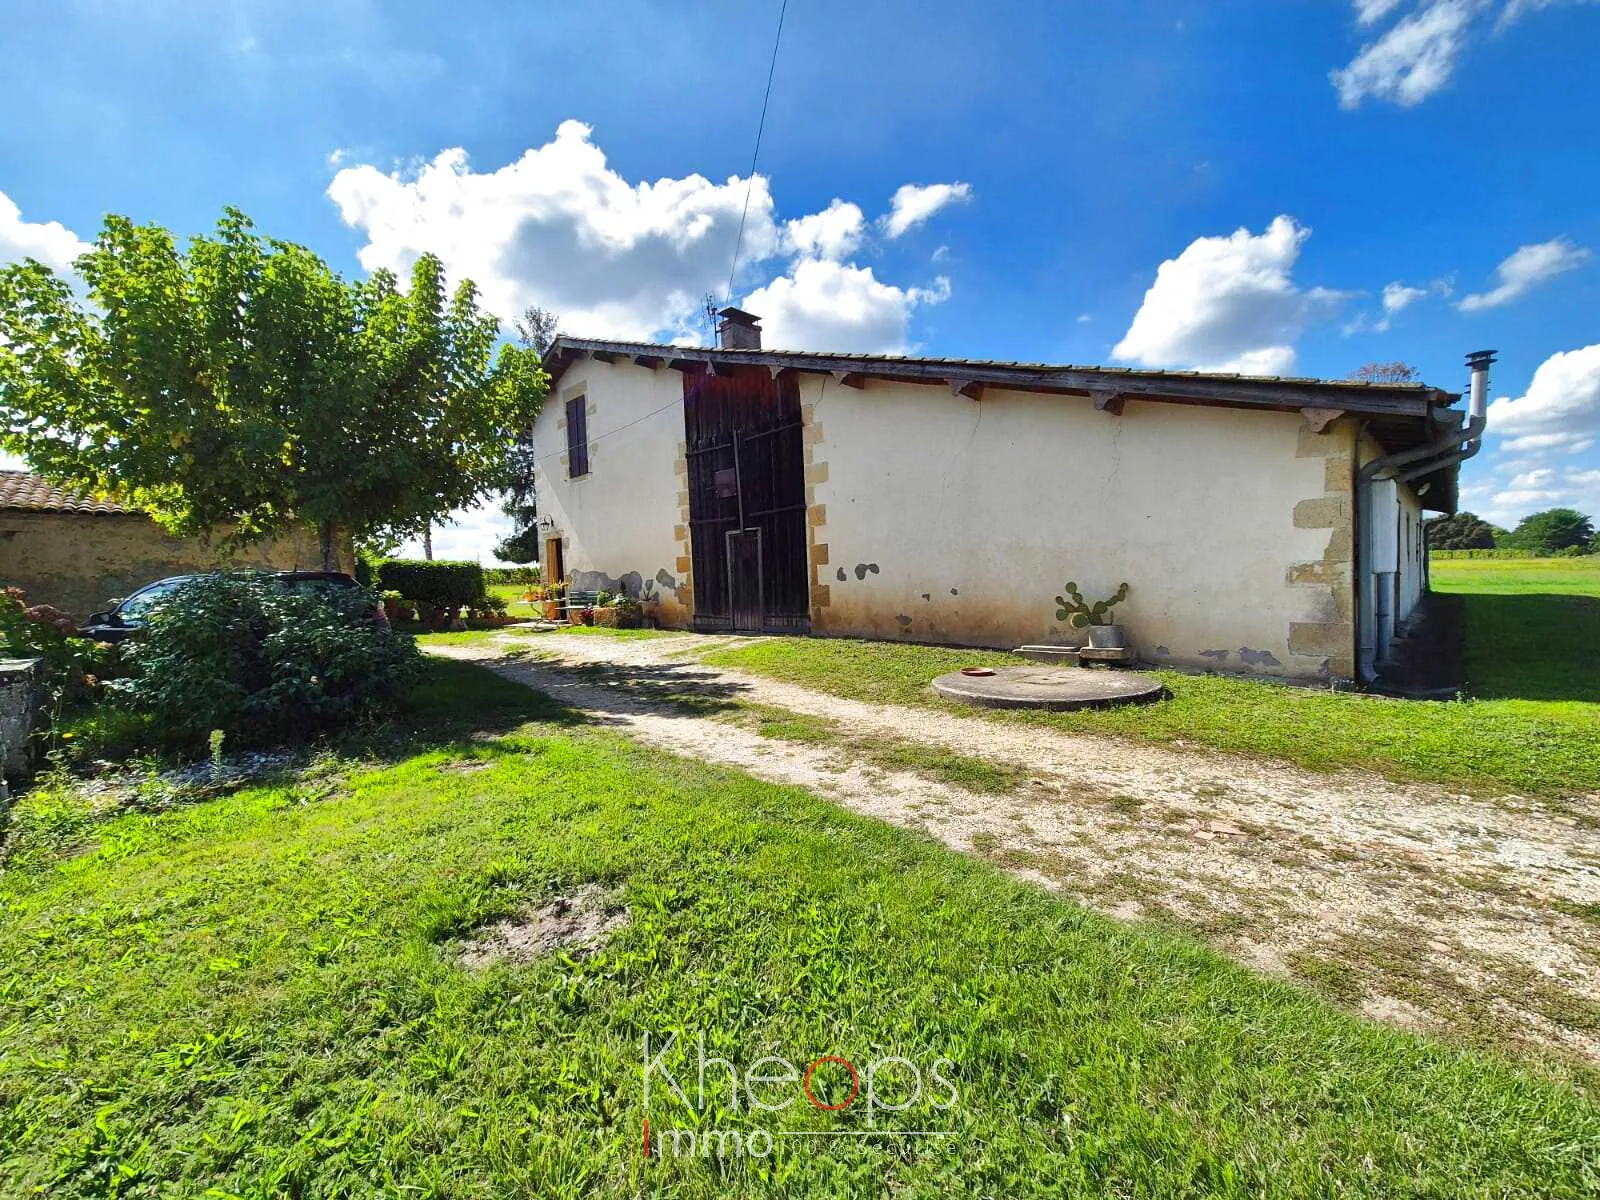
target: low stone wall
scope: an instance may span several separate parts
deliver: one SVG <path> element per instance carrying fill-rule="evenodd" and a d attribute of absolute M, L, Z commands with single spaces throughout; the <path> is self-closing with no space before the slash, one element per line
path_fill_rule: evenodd
<path fill-rule="evenodd" d="M 51 604 L 82 619 L 114 597 L 119 599 L 160 578 L 229 566 L 313 570 L 320 568 L 320 553 L 314 536 L 307 534 L 264 542 L 225 554 L 200 539 L 174 537 L 142 514 L 91 514 L 0 511 L 0 586 L 23 587 L 30 604 Z M 350 548 L 343 545 L 339 555 L 342 570 L 351 570 Z"/>
<path fill-rule="evenodd" d="M 42 701 L 42 678 L 39 659 L 0 660 L 0 775 L 11 778 L 23 778 L 29 775 L 32 767 L 30 737 L 36 726 Z"/>

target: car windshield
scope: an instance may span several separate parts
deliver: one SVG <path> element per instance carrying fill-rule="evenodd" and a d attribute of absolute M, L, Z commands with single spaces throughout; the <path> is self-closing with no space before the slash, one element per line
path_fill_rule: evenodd
<path fill-rule="evenodd" d="M 126 622 L 142 621 L 148 616 L 152 607 L 186 582 L 186 578 L 174 578 L 157 582 L 146 587 L 124 601 L 117 609 L 117 616 Z"/>

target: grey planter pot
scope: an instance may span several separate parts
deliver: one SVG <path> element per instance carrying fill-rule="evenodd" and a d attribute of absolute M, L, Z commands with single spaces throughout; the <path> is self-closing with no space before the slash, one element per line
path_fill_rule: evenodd
<path fill-rule="evenodd" d="M 1128 644 L 1125 629 L 1119 625 L 1092 625 L 1087 628 L 1089 646 L 1097 649 L 1124 648 Z"/>

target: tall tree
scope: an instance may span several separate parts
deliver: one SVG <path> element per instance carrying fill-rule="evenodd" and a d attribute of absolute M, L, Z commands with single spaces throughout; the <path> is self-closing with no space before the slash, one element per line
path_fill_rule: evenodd
<path fill-rule="evenodd" d="M 1542 554 L 1550 554 L 1572 547 L 1587 547 L 1595 533 L 1590 517 L 1570 508 L 1555 508 L 1531 514 L 1524 518 L 1512 532 L 1501 540 L 1501 544 L 1513 548 L 1527 550 Z"/>
<path fill-rule="evenodd" d="M 537 496 L 534 472 L 537 460 L 530 424 L 521 431 L 509 447 L 508 480 L 502 510 L 513 521 L 513 533 L 496 543 L 495 554 L 500 560 L 522 564 L 537 562 L 539 557 Z M 519 339 L 523 346 L 542 356 L 559 334 L 559 318 L 557 314 L 537 306 L 526 308 L 516 324 Z"/>
<path fill-rule="evenodd" d="M 1427 542 L 1431 548 L 1444 550 L 1489 549 L 1494 547 L 1496 543 L 1494 526 L 1471 512 L 1461 512 L 1456 514 L 1432 519 L 1425 523 Z"/>
<path fill-rule="evenodd" d="M 523 346 L 531 349 L 542 356 L 548 349 L 551 343 L 560 335 L 558 314 L 538 306 L 528 306 L 515 323 L 519 340 Z"/>
<path fill-rule="evenodd" d="M 447 299 L 441 262 L 425 254 L 414 264 L 408 292 L 385 270 L 359 282 L 345 281 L 305 247 L 259 237 L 243 213 L 228 208 L 213 235 L 193 238 L 185 252 L 167 230 L 113 215 L 75 268 L 88 286 L 88 304 L 36 260 L 0 267 L 0 441 L 47 476 L 139 503 L 173 532 L 249 540 L 307 525 L 318 532 L 325 567 L 333 565 L 340 533 L 369 539 L 414 536 L 430 521 L 504 487 L 509 472 L 503 447 L 537 415 L 547 383 L 535 352 L 498 343 L 498 321 L 479 311 L 472 283 L 463 281 Z"/>

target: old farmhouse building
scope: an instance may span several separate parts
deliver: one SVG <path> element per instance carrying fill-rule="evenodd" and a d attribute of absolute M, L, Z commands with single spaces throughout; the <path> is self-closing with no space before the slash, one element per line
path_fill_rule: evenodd
<path fill-rule="evenodd" d="M 706 630 L 803 632 L 995 647 L 1080 640 L 1056 615 L 1055 598 L 1070 579 L 1093 601 L 1130 584 L 1116 615 L 1148 662 L 1308 679 L 1368 675 L 1427 588 L 1423 512 L 1454 512 L 1458 462 L 1476 449 L 1489 356 L 1475 356 L 1473 419 L 1452 406 L 1462 397 L 1431 387 L 939 359 L 762 350 L 757 318 L 725 309 L 717 350 L 558 337 L 545 356 L 552 391 L 534 429 L 545 577 L 571 579 L 573 588 L 624 590 L 654 602 L 662 625 Z"/>

